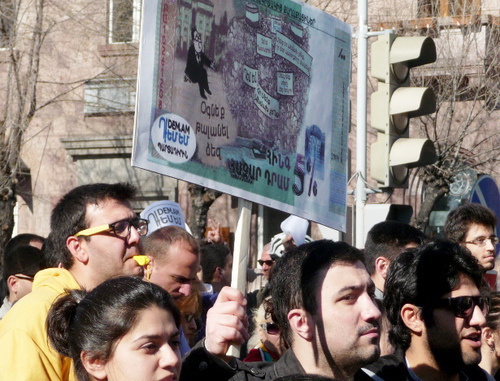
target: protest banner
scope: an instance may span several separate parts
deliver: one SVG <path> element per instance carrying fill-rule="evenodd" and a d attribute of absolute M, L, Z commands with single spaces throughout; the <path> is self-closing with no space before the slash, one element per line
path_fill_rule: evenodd
<path fill-rule="evenodd" d="M 347 161 L 349 125 L 350 121 L 349 98 L 352 30 L 349 25 L 309 5 L 290 0 L 177 1 L 173 0 L 149 0 L 143 2 L 136 116 L 132 165 L 208 187 L 296 215 L 342 231 L 346 230 Z"/>

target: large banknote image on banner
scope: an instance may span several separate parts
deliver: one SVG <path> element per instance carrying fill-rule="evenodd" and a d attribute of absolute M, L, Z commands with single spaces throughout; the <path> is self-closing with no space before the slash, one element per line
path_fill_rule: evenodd
<path fill-rule="evenodd" d="M 298 2 L 281 0 L 215 1 L 206 0 L 176 1 L 147 0 L 143 2 L 136 119 L 132 165 L 212 188 L 297 215 L 345 231 L 346 208 L 347 152 L 349 121 L 349 96 L 351 49 L 351 27 L 316 8 Z"/>

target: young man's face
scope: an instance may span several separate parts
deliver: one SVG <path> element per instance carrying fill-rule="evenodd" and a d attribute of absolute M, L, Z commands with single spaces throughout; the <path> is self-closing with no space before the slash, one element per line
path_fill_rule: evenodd
<path fill-rule="evenodd" d="M 429 349 L 441 369 L 445 371 L 454 372 L 463 364 L 468 365 L 478 364 L 481 359 L 481 327 L 485 322 L 485 318 L 479 307 L 475 306 L 471 316 L 464 318 L 456 317 L 451 309 L 447 307 L 439 308 L 435 308 L 433 312 L 434 324 L 430 324 L 426 329 Z M 465 296 L 477 296 L 481 294 L 473 281 L 468 276 L 462 275 L 458 285 L 451 293 L 443 295 L 443 298 Z"/>
<path fill-rule="evenodd" d="M 150 281 L 158 285 L 167 291 L 176 300 L 183 296 L 188 296 L 191 291 L 191 285 L 197 279 L 196 275 L 199 267 L 199 255 L 195 253 L 187 241 L 183 240 L 178 240 L 171 245 L 163 260 L 153 260 L 152 265 L 152 269 Z"/>
<path fill-rule="evenodd" d="M 87 265 L 93 279 L 94 287 L 108 279 L 119 276 L 142 276 L 143 268 L 132 258 L 139 253 L 137 248 L 140 238 L 139 234 L 135 228 L 131 226 L 130 233 L 127 237 L 118 237 L 110 231 L 100 233 L 91 236 L 89 240 L 81 238 L 82 245 L 88 254 L 89 258 Z M 86 218 L 89 228 L 109 224 L 126 219 L 134 218 L 135 214 L 128 203 L 124 203 L 120 201 L 112 199 L 108 199 L 103 201 L 96 205 L 90 205 L 87 207 Z"/>
<path fill-rule="evenodd" d="M 324 361 L 323 367 L 338 367 L 343 370 L 356 370 L 378 358 L 380 353 L 379 342 L 379 326 L 381 314 L 374 300 L 375 287 L 364 265 L 360 261 L 354 264 L 344 263 L 335 264 L 318 275 L 320 276 L 326 272 L 322 286 L 317 292 L 318 308 L 318 313 L 314 318 L 316 325 L 316 341 L 322 355 L 319 361 Z"/>
<path fill-rule="evenodd" d="M 475 224 L 470 225 L 464 240 L 464 244 L 471 252 L 485 270 L 490 270 L 494 268 L 496 248 L 489 239 L 487 239 L 483 242 L 485 246 L 480 246 L 476 240 L 479 239 L 489 238 L 495 234 L 492 228 L 483 225 Z M 474 241 L 477 243 L 466 243 Z"/>

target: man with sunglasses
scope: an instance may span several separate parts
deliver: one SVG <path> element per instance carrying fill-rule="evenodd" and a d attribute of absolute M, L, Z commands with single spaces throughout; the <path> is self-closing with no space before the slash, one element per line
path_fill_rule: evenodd
<path fill-rule="evenodd" d="M 0 357 L 0 379 L 21 381 L 26 380 L 75 380 L 70 359 L 56 353 L 47 340 L 45 322 L 49 308 L 55 299 L 67 289 L 91 289 L 108 279 L 119 276 L 143 276 L 143 268 L 133 259 L 138 253 L 137 247 L 140 237 L 147 233 L 147 221 L 139 219 L 131 208 L 129 201 L 135 194 L 135 189 L 129 184 L 90 184 L 75 188 L 65 195 L 54 208 L 51 217 L 51 231 L 44 249 L 49 266 L 54 267 L 38 272 L 35 277 L 32 292 L 13 306 L 0 323 L 0 348 L 7 348 Z"/>
<path fill-rule="evenodd" d="M 489 309 L 489 301 L 482 276 L 482 271 L 476 260 L 461 246 L 451 241 L 438 241 L 404 252 L 391 263 L 385 285 L 384 303 L 391 326 L 389 337 L 396 350 L 393 355 L 385 356 L 362 370 L 376 380 L 406 381 L 453 380 L 486 380 L 487 376 L 478 365 L 481 359 L 481 327 L 485 322 L 485 317 Z"/>
<path fill-rule="evenodd" d="M 495 228 L 497 223 L 497 219 L 494 213 L 489 209 L 479 204 L 470 203 L 458 207 L 450 212 L 444 226 L 444 234 L 446 238 L 457 242 L 467 248 L 476 259 L 485 271 L 494 269 L 495 264 L 496 250 L 499 239 L 495 234 Z"/>

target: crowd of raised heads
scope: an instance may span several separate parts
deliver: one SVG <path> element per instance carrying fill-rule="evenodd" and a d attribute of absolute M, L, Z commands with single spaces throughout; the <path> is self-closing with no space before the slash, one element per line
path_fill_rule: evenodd
<path fill-rule="evenodd" d="M 496 292 L 497 218 L 492 210 L 477 204 L 463 204 L 448 214 L 442 239 L 432 239 L 411 225 L 396 221 L 382 221 L 369 229 L 363 250 L 342 242 L 313 238 L 292 228 L 294 216 L 282 222 L 283 233 L 276 234 L 259 250 L 258 269 L 250 269 L 261 285 L 246 294 L 230 287 L 233 261 L 228 240 L 217 223 L 210 220 L 208 235 L 200 242 L 191 235 L 179 205 L 170 201 L 151 204 L 138 217 L 130 205 L 136 189 L 128 184 L 88 184 L 69 191 L 54 207 L 48 239 L 34 234 L 20 234 L 9 241 L 4 250 L 0 298 L 0 380 L 106 380 L 110 381 L 179 380 L 257 381 L 262 380 L 472 380 L 500 380 L 500 294 Z M 228 351 L 233 347 L 239 348 L 239 355 Z M 168 211 L 173 218 L 163 218 Z"/>

